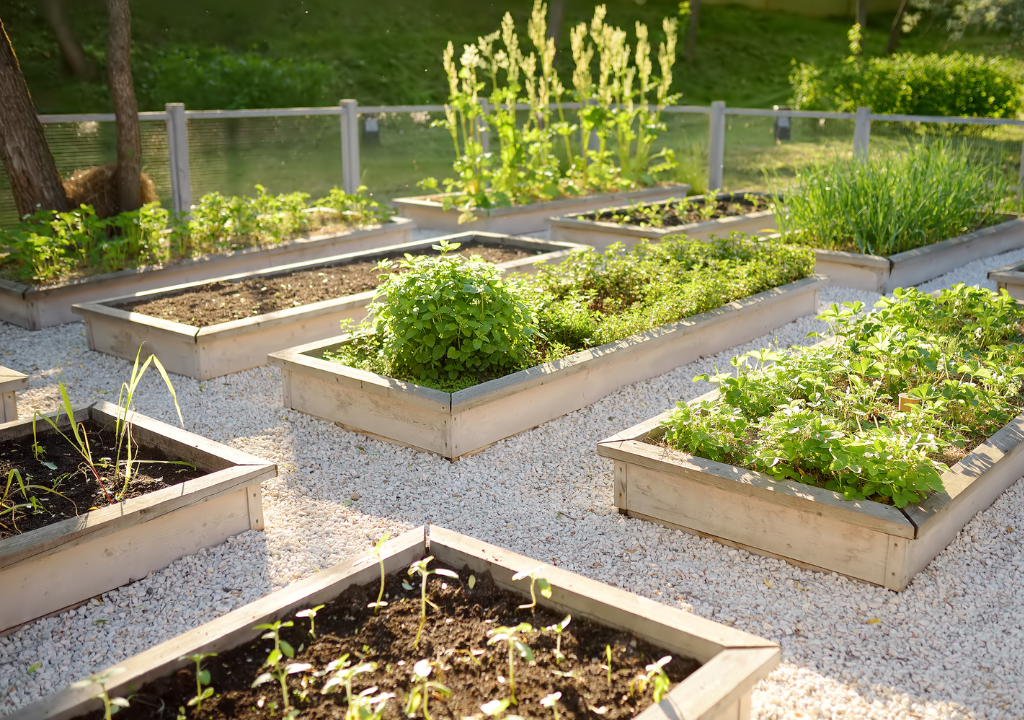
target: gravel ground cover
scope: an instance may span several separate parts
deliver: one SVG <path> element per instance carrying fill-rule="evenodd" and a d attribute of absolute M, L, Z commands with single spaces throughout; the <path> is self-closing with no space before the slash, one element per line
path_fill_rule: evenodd
<path fill-rule="evenodd" d="M 395 533 L 430 521 L 782 643 L 782 665 L 754 689 L 753 712 L 759 718 L 1024 718 L 1024 482 L 1019 482 L 972 522 L 902 595 L 837 576 L 812 572 L 617 514 L 612 503 L 611 464 L 595 455 L 595 442 L 709 389 L 690 380 L 699 373 L 725 367 L 733 354 L 769 344 L 807 344 L 806 333 L 822 325 L 808 316 L 750 343 L 621 390 L 584 409 L 507 440 L 458 463 L 361 436 L 280 406 L 280 379 L 276 368 L 259 368 L 205 382 L 174 376 L 187 429 L 279 463 L 280 477 L 263 486 L 267 532 L 248 532 L 71 611 L 33 623 L 0 640 L 0 715 L 6 712 L 372 546 L 383 532 Z M 88 351 L 83 325 L 73 324 L 32 332 L 0 322 L 0 359 L 31 376 L 31 390 L 18 394 L 21 415 L 58 406 L 57 380 L 62 370 L 75 403 L 116 399 L 119 382 L 129 374 L 129 363 Z M 1024 258 L 1017 251 L 971 264 L 921 287 L 929 291 L 960 281 L 987 286 L 986 270 Z M 137 395 L 139 411 L 170 422 L 174 411 L 154 374 Z M 859 299 L 872 305 L 876 294 L 831 287 L 822 293 L 824 303 Z"/>

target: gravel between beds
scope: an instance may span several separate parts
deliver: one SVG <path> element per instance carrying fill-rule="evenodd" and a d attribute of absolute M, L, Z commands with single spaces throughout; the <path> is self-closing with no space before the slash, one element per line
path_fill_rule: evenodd
<path fill-rule="evenodd" d="M 1018 482 L 972 523 L 901 595 L 834 575 L 812 572 L 617 514 L 612 504 L 610 463 L 596 456 L 595 442 L 708 389 L 690 381 L 695 374 L 727 365 L 731 355 L 777 340 L 780 345 L 808 343 L 805 334 L 821 325 L 807 316 L 764 338 L 621 390 L 587 408 L 510 439 L 457 463 L 348 432 L 331 424 L 281 407 L 279 371 L 260 368 L 205 382 L 174 376 L 187 429 L 278 462 L 281 475 L 263 487 L 267 531 L 246 533 L 72 611 L 31 624 L 0 641 L 0 713 L 6 713 L 68 683 L 139 652 L 371 546 L 384 531 L 394 533 L 431 521 L 782 643 L 784 663 L 754 690 L 753 711 L 760 718 L 1024 718 L 1024 482 Z M 129 363 L 88 351 L 82 324 L 71 324 L 32 332 L 0 322 L 0 360 L 31 375 L 31 390 L 18 394 L 21 414 L 55 409 L 61 368 L 75 403 L 114 400 Z M 959 281 L 990 287 L 985 271 L 1024 257 L 1018 251 L 972 264 L 921 287 L 929 291 Z M 139 394 L 138 409 L 171 423 L 174 410 L 154 375 Z M 831 287 L 822 293 L 824 303 L 858 299 L 873 305 L 876 294 Z"/>

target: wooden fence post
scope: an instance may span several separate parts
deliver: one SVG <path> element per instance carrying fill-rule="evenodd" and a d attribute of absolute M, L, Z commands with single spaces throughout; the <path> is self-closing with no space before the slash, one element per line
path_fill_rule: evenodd
<path fill-rule="evenodd" d="M 190 169 L 187 124 L 184 103 L 166 103 L 165 107 L 166 113 L 166 129 L 170 167 L 170 177 L 172 192 L 172 210 L 181 218 L 187 218 L 191 207 Z"/>
<path fill-rule="evenodd" d="M 711 105 L 711 110 L 709 122 L 709 142 L 708 146 L 709 160 L 707 189 L 708 193 L 720 190 L 723 186 L 725 137 L 726 123 L 725 117 L 726 105 L 725 101 L 714 101 Z"/>
<path fill-rule="evenodd" d="M 341 112 L 340 128 L 341 134 L 342 174 L 343 190 L 347 193 L 354 193 L 360 185 L 359 135 L 358 102 L 353 99 L 340 100 Z"/>

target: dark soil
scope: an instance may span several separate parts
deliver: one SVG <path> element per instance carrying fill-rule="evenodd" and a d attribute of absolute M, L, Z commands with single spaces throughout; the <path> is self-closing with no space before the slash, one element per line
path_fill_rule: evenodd
<path fill-rule="evenodd" d="M 33 437 L 0 443 L 0 511 L 37 499 L 37 508 L 19 508 L 14 512 L 0 515 L 0 540 L 46 526 L 110 504 L 103 490 L 76 447 L 57 434 L 40 420 L 38 424 L 38 441 L 44 452 L 37 461 L 32 451 Z M 120 500 L 133 498 L 205 475 L 205 471 L 186 465 L 164 464 L 142 464 L 136 467 L 134 477 Z M 110 495 L 121 494 L 124 482 L 115 480 L 113 466 L 116 454 L 113 427 L 105 427 L 94 421 L 86 421 L 84 427 L 96 468 Z M 174 461 L 160 450 L 142 447 L 136 457 L 142 461 Z M 5 498 L 3 492 L 7 485 L 9 472 L 18 470 L 25 484 L 41 487 L 28 488 L 23 496 L 16 478 L 12 482 Z M 75 440 L 69 428 L 64 433 Z"/>
<path fill-rule="evenodd" d="M 518 609 L 524 598 L 497 588 L 487 576 L 478 579 L 473 590 L 469 586 L 470 571 L 463 569 L 458 580 L 431 575 L 427 596 L 439 609 L 429 608 L 418 648 L 415 643 L 421 608 L 419 575 L 410 579 L 403 570 L 388 577 L 385 597 L 390 604 L 375 616 L 367 605 L 377 600 L 379 583 L 351 588 L 315 616 L 316 640 L 310 638 L 308 619 L 288 618 L 296 624 L 280 634 L 297 651 L 292 662 L 309 663 L 312 669 L 288 677 L 292 707 L 300 709 L 303 720 L 345 718 L 346 702 L 344 690 L 323 695 L 320 690 L 331 674 L 322 674 L 328 664 L 346 655 L 351 663 L 375 662 L 376 670 L 356 677 L 352 695 L 372 686 L 397 696 L 388 703 L 383 717 L 393 720 L 405 718 L 404 708 L 412 685 L 413 665 L 423 658 L 435 664 L 429 679 L 443 683 L 452 692 L 449 698 L 432 692 L 428 710 L 433 720 L 460 720 L 471 716 L 482 717 L 481 704 L 509 697 L 507 644 L 488 645 L 488 631 L 525 622 L 537 630 L 522 636 L 534 653 L 534 663 L 517 658 L 514 668 L 515 692 L 518 703 L 507 711 L 528 718 L 552 718 L 552 709 L 541 706 L 540 699 L 560 691 L 559 718 L 628 719 L 652 702 L 650 687 L 643 695 L 630 693 L 630 682 L 645 671 L 645 666 L 668 654 L 628 634 L 572 618 L 561 638 L 562 661 L 555 662 L 556 634 L 542 629 L 560 622 L 564 616 L 543 610 Z M 203 661 L 215 694 L 203 703 L 201 715 L 190 708 L 187 718 L 248 720 L 282 717 L 282 694 L 277 680 L 251 688 L 273 646 L 273 640 L 260 639 Z M 119 720 L 172 718 L 196 693 L 195 666 L 146 685 L 130 698 L 131 706 L 118 714 Z M 674 686 L 700 666 L 688 658 L 675 658 L 665 668 Z M 611 647 L 611 688 L 604 664 L 607 645 Z"/>
<path fill-rule="evenodd" d="M 770 203 L 769 199 L 755 195 L 748 197 L 736 196 L 726 199 L 716 200 L 712 209 L 702 213 L 708 204 L 703 200 L 691 200 L 687 203 L 675 202 L 668 204 L 639 204 L 630 208 L 580 215 L 581 219 L 611 222 L 623 225 L 636 225 L 642 227 L 673 227 L 726 217 L 743 215 L 767 209 Z"/>
<path fill-rule="evenodd" d="M 229 282 L 214 282 L 148 300 L 126 302 L 113 306 L 121 309 L 200 327 L 237 320 L 372 290 L 379 284 L 378 259 L 398 259 L 403 257 L 402 253 L 381 254 L 373 260 L 358 261 L 294 272 L 268 277 L 259 277 Z M 465 244 L 458 254 L 465 256 L 478 256 L 489 263 L 500 263 L 537 254 L 516 247 L 497 245 Z M 438 254 L 431 250 L 421 254 L 432 255 Z"/>

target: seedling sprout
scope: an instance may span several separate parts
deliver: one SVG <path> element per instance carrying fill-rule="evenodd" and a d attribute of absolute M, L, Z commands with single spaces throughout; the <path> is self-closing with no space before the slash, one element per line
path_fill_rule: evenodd
<path fill-rule="evenodd" d="M 256 687 L 276 678 L 280 685 L 283 699 L 284 715 L 287 718 L 295 717 L 297 713 L 292 712 L 287 684 L 287 675 L 309 671 L 312 665 L 304 663 L 291 663 L 282 667 L 282 659 L 286 657 L 290 659 L 294 657 L 295 652 L 293 647 L 286 641 L 280 638 L 280 629 L 294 626 L 291 621 L 283 622 L 277 621 L 273 623 L 256 625 L 254 629 L 268 631 L 261 638 L 274 640 L 274 647 L 268 655 L 263 667 L 270 667 L 269 671 L 263 673 L 254 680 L 251 687 Z"/>
<path fill-rule="evenodd" d="M 383 545 L 389 538 L 389 533 L 385 533 L 377 542 L 372 552 L 376 557 L 379 564 L 381 577 L 380 588 L 377 601 L 368 606 L 374 608 L 374 614 L 376 614 L 380 608 L 385 606 L 389 603 L 383 601 L 383 597 L 385 584 L 385 571 L 381 549 Z"/>
<path fill-rule="evenodd" d="M 188 701 L 188 707 L 196 706 L 196 713 L 202 712 L 202 701 L 213 695 L 214 689 L 210 686 L 211 678 L 209 670 L 201 669 L 201 664 L 204 659 L 211 657 L 215 657 L 217 653 L 196 653 L 181 657 L 179 660 L 192 660 L 196 666 L 196 683 L 197 691 L 195 696 Z"/>
<path fill-rule="evenodd" d="M 560 650 L 561 639 L 562 633 L 571 621 L 571 615 L 568 615 L 560 622 L 545 628 L 546 630 L 554 632 L 556 635 L 556 643 L 555 656 L 556 664 L 560 662 L 565 657 Z"/>
<path fill-rule="evenodd" d="M 664 670 L 665 666 L 672 660 L 672 656 L 665 656 L 656 662 L 646 666 L 646 674 L 638 675 L 630 684 L 630 694 L 643 694 L 648 686 L 652 686 L 653 701 L 658 704 L 668 692 L 671 682 Z"/>
<path fill-rule="evenodd" d="M 99 686 L 101 692 L 93 697 L 101 700 L 104 705 L 104 720 L 111 720 L 111 717 L 121 709 L 129 707 L 129 701 L 122 697 L 109 698 L 106 688 L 106 683 L 115 675 L 124 672 L 124 668 L 115 668 L 106 672 L 94 674 L 72 684 L 71 688 L 84 688 L 94 684 Z"/>
<path fill-rule="evenodd" d="M 428 708 L 429 697 L 433 692 L 443 697 L 451 696 L 451 690 L 440 682 L 428 680 L 433 668 L 430 660 L 422 659 L 415 664 L 413 670 L 413 680 L 415 684 L 410 692 L 405 712 L 408 717 L 413 717 L 421 705 L 424 720 L 432 720 Z"/>
<path fill-rule="evenodd" d="M 530 579 L 530 585 L 531 603 L 520 605 L 519 609 L 530 609 L 534 613 L 537 604 L 536 593 L 536 587 L 540 588 L 541 595 L 546 598 L 550 598 L 552 594 L 552 590 L 550 584 L 545 578 L 537 576 L 537 572 L 547 566 L 541 565 L 530 571 L 522 571 L 517 573 L 512 576 L 512 581 L 517 581 L 529 577 Z"/>
<path fill-rule="evenodd" d="M 315 619 L 317 612 L 326 606 L 322 604 L 315 607 L 302 610 L 296 613 L 295 617 L 302 618 L 309 618 L 310 622 L 310 628 L 309 632 L 311 637 L 315 639 Z"/>
<path fill-rule="evenodd" d="M 415 645 L 417 648 L 423 627 L 425 623 L 427 603 L 437 610 L 437 606 L 427 598 L 426 590 L 428 577 L 432 574 L 458 579 L 457 573 L 448 569 L 440 568 L 433 570 L 428 569 L 429 562 L 433 560 L 433 556 L 429 556 L 421 560 L 413 562 L 407 573 L 411 576 L 417 573 L 421 574 L 421 618 L 415 641 Z"/>
<path fill-rule="evenodd" d="M 532 662 L 534 658 L 532 649 L 519 636 L 535 631 L 529 623 L 524 622 L 514 627 L 498 627 L 488 632 L 491 636 L 487 645 L 503 642 L 508 643 L 509 679 L 510 695 L 509 702 L 516 705 L 514 675 L 514 662 L 516 654 L 520 655 L 526 662 Z"/>

